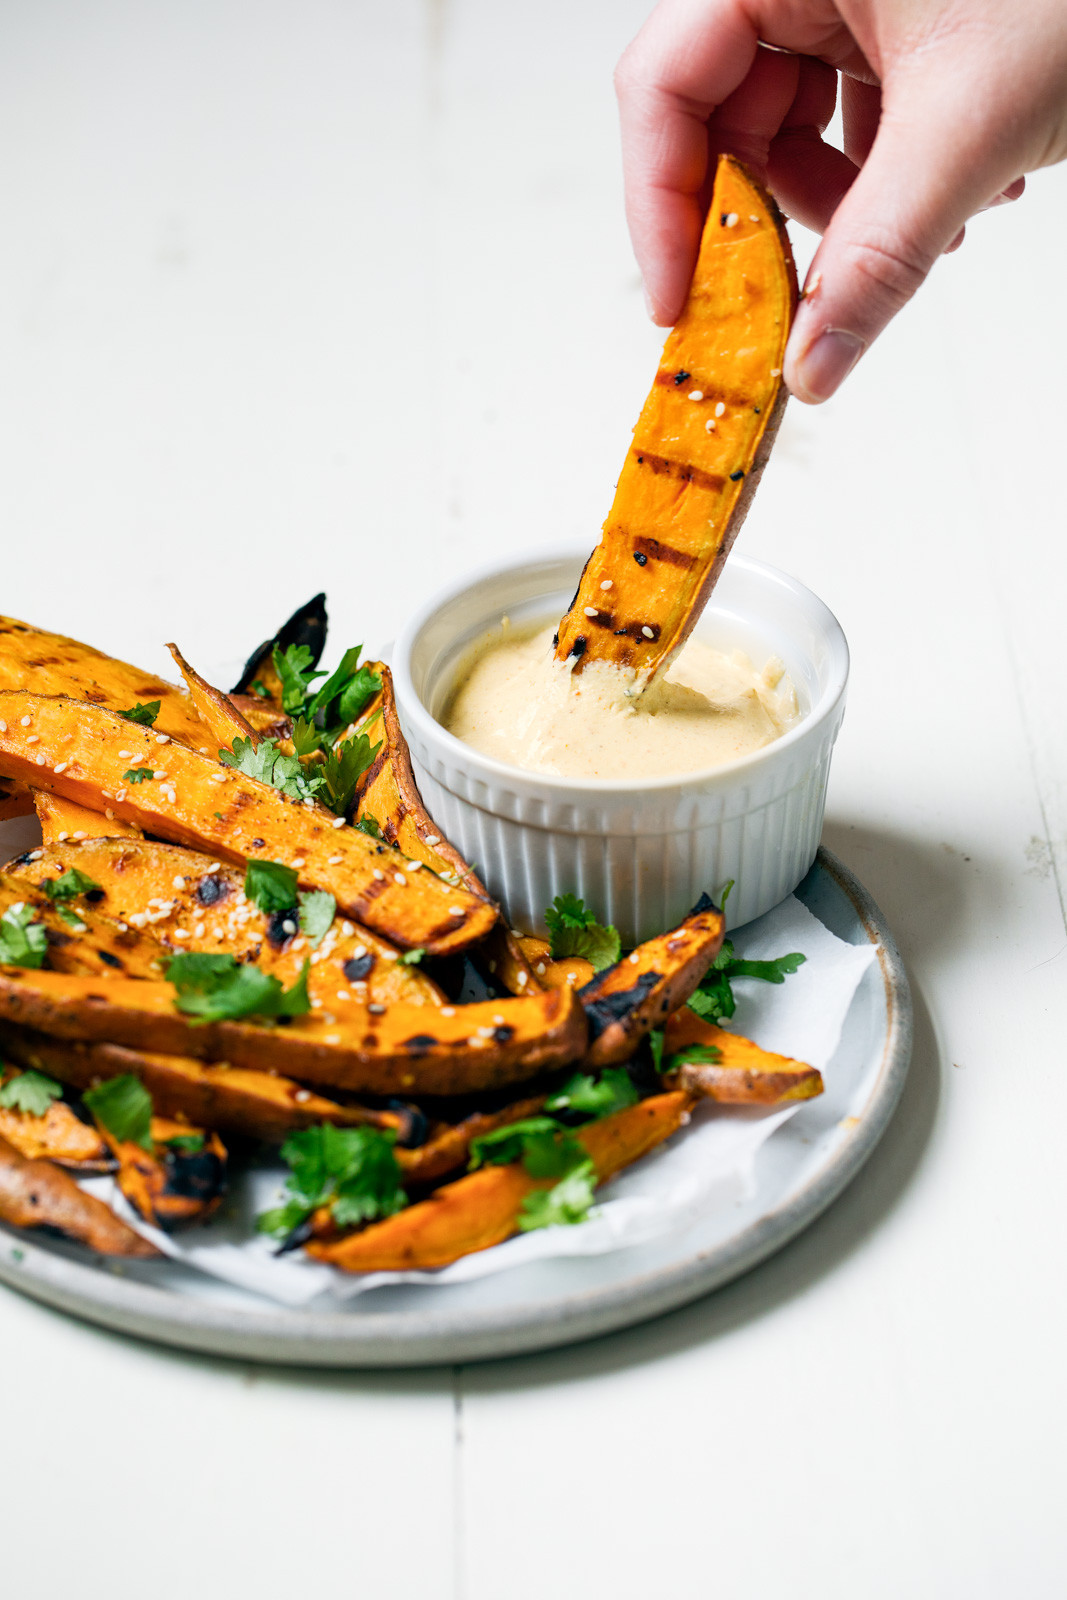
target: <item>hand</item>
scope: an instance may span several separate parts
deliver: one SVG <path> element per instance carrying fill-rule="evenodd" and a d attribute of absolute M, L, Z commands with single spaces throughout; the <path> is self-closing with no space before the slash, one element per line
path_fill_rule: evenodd
<path fill-rule="evenodd" d="M 723 149 L 737 155 L 765 180 L 787 214 L 825 235 L 810 269 L 786 355 L 785 381 L 800 399 L 814 404 L 830 397 L 873 340 L 922 283 L 939 254 L 958 247 L 969 216 L 1022 194 L 1024 173 L 1067 157 L 1067 9 L 1062 0 L 710 0 L 662 0 L 617 68 L 628 220 L 653 319 L 664 326 L 678 319 L 692 275 L 717 155 Z M 845 150 L 836 150 L 821 138 L 834 109 L 841 76 Z"/>

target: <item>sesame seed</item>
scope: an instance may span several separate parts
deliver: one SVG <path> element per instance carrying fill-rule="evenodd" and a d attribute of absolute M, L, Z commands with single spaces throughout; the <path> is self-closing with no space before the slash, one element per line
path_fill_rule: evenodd
<path fill-rule="evenodd" d="M 6 721 L 0 720 L 0 733 L 6 734 L 8 730 Z"/>
<path fill-rule="evenodd" d="M 334 819 L 332 826 L 336 829 L 345 826 L 346 819 L 342 816 Z"/>
<path fill-rule="evenodd" d="M 169 736 L 164 733 L 155 734 L 155 742 L 158 744 L 163 745 L 169 742 Z"/>
<path fill-rule="evenodd" d="M 42 858 L 44 852 L 41 848 L 30 853 L 28 859 L 31 861 L 35 861 Z"/>
<path fill-rule="evenodd" d="M 303 857 L 294 857 L 291 864 L 293 868 L 298 869 L 302 868 L 306 866 L 306 859 Z"/>
<path fill-rule="evenodd" d="M 226 775 L 221 773 L 210 774 L 210 781 L 217 783 L 222 783 L 226 781 Z"/>
<path fill-rule="evenodd" d="M 613 580 L 608 579 L 601 582 L 600 587 L 602 591 L 609 591 L 613 586 Z"/>
<path fill-rule="evenodd" d="M 506 1020 L 503 1014 L 494 1014 L 492 1021 L 494 1025 L 499 1026 L 505 1025 Z"/>
<path fill-rule="evenodd" d="M 202 922 L 194 926 L 194 935 L 198 940 L 204 938 L 206 931 L 206 925 Z"/>
<path fill-rule="evenodd" d="M 360 943 L 353 947 L 351 954 L 353 959 L 360 959 L 367 954 L 367 949 L 364 944 Z"/>
<path fill-rule="evenodd" d="M 423 867 L 423 861 L 408 859 L 408 867 L 410 871 L 415 872 L 419 870 Z"/>
<path fill-rule="evenodd" d="M 101 789 L 101 794 L 104 799 L 110 800 L 114 798 L 110 792 Z"/>
<path fill-rule="evenodd" d="M 297 924 L 290 919 L 285 919 L 282 924 L 282 930 L 288 935 L 292 935 L 296 933 L 297 929 Z"/>
<path fill-rule="evenodd" d="M 455 1016 L 456 1012 L 454 1007 L 441 1007 L 440 1016 L 450 1018 Z"/>
<path fill-rule="evenodd" d="M 153 774 L 152 775 L 154 780 L 165 780 L 168 776 L 167 770 L 165 769 L 158 768 L 153 770 Z"/>
<path fill-rule="evenodd" d="M 440 843 L 440 837 L 436 835 L 427 835 L 425 841 L 430 847 L 437 847 Z"/>
<path fill-rule="evenodd" d="M 391 950 L 388 950 L 381 952 L 381 959 L 391 962 L 396 962 L 399 958 L 399 952 Z"/>
<path fill-rule="evenodd" d="M 705 428 L 708 433 L 714 432 L 716 427 L 715 421 L 709 418 L 705 423 Z"/>
<path fill-rule="evenodd" d="M 315 804 L 314 798 L 309 797 L 304 799 L 302 803 L 306 808 L 313 809 Z"/>
<path fill-rule="evenodd" d="M 72 742 L 74 735 L 69 732 L 62 735 L 59 742 L 65 744 Z"/>
<path fill-rule="evenodd" d="M 495 959 L 490 959 L 488 962 L 488 968 L 491 973 L 495 974 L 497 970 L 497 963 Z"/>
<path fill-rule="evenodd" d="M 36 735 L 32 735 L 27 738 L 26 743 L 32 745 L 40 742 L 40 736 Z"/>
<path fill-rule="evenodd" d="M 535 970 L 538 975 L 544 975 L 546 971 L 546 966 L 544 962 L 539 962 L 536 966 Z"/>
<path fill-rule="evenodd" d="M 300 1089 L 295 1092 L 294 1097 L 295 1101 L 302 1104 L 310 1100 L 311 1096 L 310 1092 L 306 1089 Z"/>
<path fill-rule="evenodd" d="M 121 932 L 125 932 L 129 931 L 127 922 L 119 921 L 116 925 Z"/>
<path fill-rule="evenodd" d="M 335 1024 L 337 1019 L 335 1015 L 328 1012 L 323 1012 L 323 1020 L 329 1027 Z"/>
<path fill-rule="evenodd" d="M 30 726 L 32 721 L 31 717 L 28 715 L 24 715 L 20 720 L 20 725 L 24 727 Z"/>
<path fill-rule="evenodd" d="M 376 868 L 373 871 L 373 877 L 379 881 L 384 881 L 385 875 L 380 869 Z"/>
<path fill-rule="evenodd" d="M 780 376 L 782 369 L 780 368 L 773 368 L 770 372 L 770 376 L 775 378 Z"/>
<path fill-rule="evenodd" d="M 208 864 L 207 868 L 205 869 L 207 873 L 213 873 L 219 871 L 221 868 L 221 863 L 216 861 Z"/>
<path fill-rule="evenodd" d="M 465 914 L 463 908 L 459 907 L 449 907 L 449 915 L 455 917 L 463 917 Z"/>
<path fill-rule="evenodd" d="M 724 402 L 720 401 L 715 405 L 715 416 L 720 417 L 724 415 L 726 407 Z"/>
<path fill-rule="evenodd" d="M 386 1008 L 383 1004 L 371 1002 L 368 1006 L 368 1011 L 374 1015 L 381 1015 L 385 1013 Z"/>
<path fill-rule="evenodd" d="M 344 919 L 341 930 L 345 937 L 351 937 L 355 932 L 355 928 L 351 921 Z M 353 953 L 360 954 L 365 953 L 364 947 L 360 946 L 358 950 Z"/>
<path fill-rule="evenodd" d="M 187 932 L 179 927 L 172 930 L 172 936 L 175 940 L 182 941 L 186 940 L 189 936 Z"/>
<path fill-rule="evenodd" d="M 43 754 L 36 756 L 35 761 L 36 765 L 43 767 L 46 763 L 45 756 Z"/>
<path fill-rule="evenodd" d="M 88 836 L 84 830 L 77 830 L 73 832 L 72 837 L 75 841 L 79 841 L 83 840 Z"/>
<path fill-rule="evenodd" d="M 120 803 L 124 802 L 127 796 L 127 789 L 123 788 L 116 792 L 116 800 Z"/>
<path fill-rule="evenodd" d="M 328 858 L 328 864 L 335 865 L 339 863 L 343 860 L 343 856 L 339 853 Z"/>
<path fill-rule="evenodd" d="M 168 787 L 165 791 L 166 798 L 171 805 L 175 805 L 177 800 L 175 788 L 171 787 Z"/>
<path fill-rule="evenodd" d="M 172 884 L 173 888 L 180 891 L 185 889 L 187 881 L 185 877 L 179 874 L 173 877 Z"/>
<path fill-rule="evenodd" d="M 520 971 L 516 977 L 516 983 L 519 988 L 523 988 L 528 983 L 528 975 L 524 972 Z"/>
<path fill-rule="evenodd" d="M 696 402 L 703 400 L 704 396 L 703 391 L 696 389 L 688 393 L 688 400 Z"/>
<path fill-rule="evenodd" d="M 654 639 L 654 630 L 647 625 L 643 625 L 641 630 L 644 637 L 650 639 Z"/>
<path fill-rule="evenodd" d="M 62 843 L 66 841 L 69 837 L 69 832 L 65 830 L 58 832 L 57 838 L 57 842 Z"/>
<path fill-rule="evenodd" d="M 117 756 L 122 759 L 133 759 L 134 752 L 125 749 L 121 749 L 117 752 Z"/>
<path fill-rule="evenodd" d="M 590 607 L 588 606 L 584 608 L 584 614 L 588 617 L 595 617 L 598 615 L 598 611 L 596 607 Z"/>
<path fill-rule="evenodd" d="M 310 1001 L 311 1009 L 321 1009 L 322 1005 L 322 999 L 313 996 Z"/>
<path fill-rule="evenodd" d="M 630 955 L 629 960 L 631 964 L 637 964 L 639 960 L 638 952 L 635 951 Z"/>
<path fill-rule="evenodd" d="M 337 992 L 337 998 L 342 1001 L 347 1002 L 351 999 L 350 993 L 344 989 L 339 989 Z"/>
<path fill-rule="evenodd" d="M 108 821 L 114 820 L 114 812 L 109 808 L 105 808 L 105 816 Z"/>
<path fill-rule="evenodd" d="M 323 1042 L 333 1045 L 341 1043 L 340 1035 L 336 1034 L 327 1034 L 323 1036 Z"/>
<path fill-rule="evenodd" d="M 58 775 L 67 769 L 69 763 L 64 761 L 56 765 L 53 771 Z"/>
<path fill-rule="evenodd" d="M 749 214 L 749 219 L 751 222 L 758 223 L 760 219 L 757 214 Z"/>
<path fill-rule="evenodd" d="M 726 217 L 725 222 L 725 226 L 733 228 L 739 222 L 739 215 L 735 212 L 731 212 Z"/>

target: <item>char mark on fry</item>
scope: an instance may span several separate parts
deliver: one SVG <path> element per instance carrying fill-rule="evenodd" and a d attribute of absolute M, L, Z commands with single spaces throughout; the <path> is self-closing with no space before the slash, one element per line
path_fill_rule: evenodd
<path fill-rule="evenodd" d="M 641 974 L 632 988 L 598 997 L 593 993 L 587 1001 L 584 996 L 598 987 L 602 974 L 577 992 L 584 1005 L 592 1039 L 598 1038 L 609 1025 L 624 1019 L 643 1002 L 661 979 L 662 974 L 652 971 Z"/>

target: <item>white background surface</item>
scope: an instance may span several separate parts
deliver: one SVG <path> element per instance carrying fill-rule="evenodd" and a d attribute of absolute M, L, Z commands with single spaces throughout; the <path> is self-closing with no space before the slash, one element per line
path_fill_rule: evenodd
<path fill-rule="evenodd" d="M 1038 175 L 1020 205 L 983 217 L 832 404 L 789 412 L 742 545 L 799 575 L 838 612 L 854 649 L 853 689 L 833 776 L 826 838 L 881 901 L 910 965 L 918 1009 L 917 1057 L 896 1123 L 859 1181 L 799 1243 L 730 1288 L 663 1321 L 575 1350 L 452 1372 L 316 1376 L 178 1356 L 100 1332 L 0 1291 L 2 1589 L 13 1596 L 368 1596 L 446 1600 L 932 1597 L 1062 1596 L 1067 1578 L 1062 1493 L 1067 987 L 1067 785 L 1062 666 L 1067 563 L 1061 505 L 1067 172 Z M 382 642 L 443 579 L 508 547 L 597 532 L 661 338 L 645 321 L 622 216 L 610 68 L 645 12 L 645 0 L 388 0 L 5 1 L 0 18 L 0 609 L 94 640 L 162 671 L 169 637 L 212 676 L 320 586 L 329 590 L 335 643 Z"/>

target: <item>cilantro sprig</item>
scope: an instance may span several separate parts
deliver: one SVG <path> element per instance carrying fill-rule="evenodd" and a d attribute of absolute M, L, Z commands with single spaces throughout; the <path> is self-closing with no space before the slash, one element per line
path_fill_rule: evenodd
<path fill-rule="evenodd" d="M 299 977 L 289 989 L 285 989 L 280 981 L 253 964 L 240 964 L 231 954 L 184 952 L 171 958 L 166 968 L 166 978 L 176 989 L 175 1007 L 198 1023 L 254 1017 L 267 1018 L 305 1015 L 310 1009 L 307 982 L 309 966 L 306 961 Z"/>
<path fill-rule="evenodd" d="M 318 890 L 298 891 L 298 872 L 282 863 L 265 860 L 250 860 L 247 865 L 244 888 L 247 897 L 266 914 L 293 910 L 297 912 L 300 930 L 313 948 L 317 947 L 333 922 L 336 912 L 336 899 L 330 892 Z"/>
<path fill-rule="evenodd" d="M 154 779 L 154 769 L 146 767 L 127 769 L 123 774 L 123 781 L 129 784 L 138 784 Z"/>
<path fill-rule="evenodd" d="M 83 1099 L 100 1125 L 119 1143 L 134 1142 L 150 1153 L 155 1148 L 151 1135 L 152 1098 L 135 1074 L 123 1074 L 107 1080 L 84 1093 Z"/>
<path fill-rule="evenodd" d="M 368 667 L 359 665 L 362 645 L 348 649 L 332 675 L 311 668 L 312 653 L 305 645 L 292 645 L 282 651 L 275 645 L 272 657 L 275 670 L 281 683 L 283 708 L 295 721 L 299 732 L 294 731 L 294 743 L 299 753 L 304 754 L 315 748 L 331 748 L 340 733 L 355 720 L 381 687 L 381 678 Z M 326 680 L 316 691 L 312 686 L 319 677 Z"/>
<path fill-rule="evenodd" d="M 48 939 L 45 928 L 34 920 L 34 910 L 23 903 L 16 903 L 8 908 L 0 918 L 0 963 L 36 969 L 42 966 L 47 950 Z"/>
<path fill-rule="evenodd" d="M 133 723 L 148 727 L 153 726 L 160 712 L 161 706 L 161 701 L 157 700 L 146 704 L 136 703 L 131 709 L 119 710 L 117 714 L 123 718 Z"/>
<path fill-rule="evenodd" d="M 615 927 L 600 925 L 591 911 L 587 910 L 582 899 L 572 894 L 557 895 L 545 914 L 545 922 L 549 931 L 551 956 L 554 960 L 577 956 L 588 960 L 597 972 L 615 964 L 621 957 L 621 939 Z"/>
<path fill-rule="evenodd" d="M 395 1132 L 365 1127 L 341 1129 L 327 1123 L 292 1133 L 283 1145 L 280 1154 L 289 1167 L 283 1204 L 259 1215 L 257 1229 L 285 1243 L 320 1207 L 327 1207 L 338 1227 L 350 1227 L 392 1215 L 406 1206 L 407 1200 L 401 1185 L 401 1171 L 393 1150 Z"/>
<path fill-rule="evenodd" d="M 272 786 L 290 798 L 298 800 L 317 799 L 339 815 L 343 815 L 352 802 L 359 779 L 372 764 L 381 748 L 380 744 L 371 746 L 366 736 L 362 734 L 330 750 L 323 762 L 305 766 L 298 755 L 286 756 L 272 739 L 263 739 L 256 747 L 250 738 L 235 737 L 229 750 L 219 749 L 219 760 L 225 765 Z"/>
<path fill-rule="evenodd" d="M 92 891 L 100 891 L 100 885 L 76 867 L 71 867 L 54 879 L 46 880 L 43 885 L 44 891 L 53 902 L 60 902 L 85 895 Z"/>
<path fill-rule="evenodd" d="M 62 1096 L 62 1086 L 48 1076 L 33 1069 L 18 1071 L 0 1087 L 0 1108 L 19 1111 L 29 1116 L 38 1117 L 44 1116 L 53 1102 Z M 0 1077 L 4 1071 L 0 1063 Z"/>

